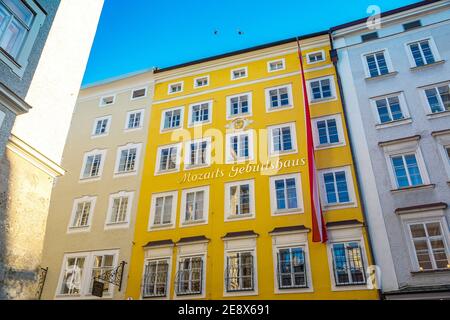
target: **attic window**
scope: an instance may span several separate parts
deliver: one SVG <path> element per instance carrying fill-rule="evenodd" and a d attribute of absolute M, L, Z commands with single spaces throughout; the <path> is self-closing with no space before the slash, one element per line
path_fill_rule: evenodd
<path fill-rule="evenodd" d="M 115 96 L 105 96 L 107 97 L 102 97 L 101 100 L 101 104 L 99 105 L 104 106 L 105 106 L 114 104 L 115 100 Z"/>
<path fill-rule="evenodd" d="M 374 40 L 379 38 L 378 32 L 371 32 L 373 33 L 369 33 L 361 36 L 362 42 L 366 42 Z"/>
<path fill-rule="evenodd" d="M 180 83 L 176 83 L 172 84 L 169 85 L 169 94 L 171 94 L 181 92 L 183 91 L 183 84 L 181 81 Z"/>
<path fill-rule="evenodd" d="M 417 21 L 414 21 L 403 24 L 404 31 L 406 31 L 417 28 L 422 26 L 422 24 L 420 20 L 415 20 Z"/>
<path fill-rule="evenodd" d="M 133 91 L 132 94 L 132 99 L 136 99 L 140 98 L 145 97 L 147 92 L 146 88 L 141 88 L 143 89 L 138 89 Z"/>

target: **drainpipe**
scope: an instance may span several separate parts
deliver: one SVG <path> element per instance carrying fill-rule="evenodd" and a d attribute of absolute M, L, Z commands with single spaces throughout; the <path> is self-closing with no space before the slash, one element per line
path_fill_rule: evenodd
<path fill-rule="evenodd" d="M 375 257 L 373 251 L 372 238 L 367 225 L 367 210 L 364 202 L 362 198 L 361 181 L 361 177 L 359 173 L 358 167 L 353 150 L 354 143 L 352 139 L 352 135 L 348 129 L 349 125 L 348 116 L 346 106 L 345 98 L 343 92 L 342 83 L 339 71 L 337 67 L 338 58 L 337 51 L 334 47 L 333 39 L 330 30 L 329 34 L 329 38 L 332 50 L 330 52 L 331 59 L 335 68 L 340 96 L 343 109 L 344 118 L 347 125 L 347 130 L 351 153 L 356 179 L 358 184 L 357 188 L 360 195 L 360 203 L 364 220 L 363 225 L 366 231 L 367 236 L 370 248 L 370 256 L 374 264 L 377 265 Z M 382 293 L 381 289 L 377 289 L 378 295 L 380 300 L 384 300 L 384 297 Z"/>

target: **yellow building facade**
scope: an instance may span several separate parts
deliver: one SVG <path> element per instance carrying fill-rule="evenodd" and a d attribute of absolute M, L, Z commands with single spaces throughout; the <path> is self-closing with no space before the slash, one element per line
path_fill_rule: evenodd
<path fill-rule="evenodd" d="M 290 40 L 156 71 L 153 102 L 137 213 L 133 247 L 127 282 L 126 297 L 137 299 L 378 299 L 378 294 L 369 273 L 372 260 L 364 222 L 336 74 L 329 53 L 331 48 L 327 33 L 301 39 L 313 127 L 322 206 L 327 224 L 329 240 L 327 244 L 312 242 L 312 218 L 310 200 L 304 105 L 297 41 Z"/>

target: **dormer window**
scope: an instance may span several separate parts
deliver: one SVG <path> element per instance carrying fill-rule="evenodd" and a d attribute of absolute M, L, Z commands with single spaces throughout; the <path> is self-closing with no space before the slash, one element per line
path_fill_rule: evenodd
<path fill-rule="evenodd" d="M 141 98 L 146 97 L 147 93 L 147 89 L 146 88 L 143 88 L 139 89 L 133 90 L 132 95 L 132 100 Z"/>
<path fill-rule="evenodd" d="M 307 56 L 307 60 L 308 64 L 312 64 L 324 61 L 325 59 L 325 53 L 322 49 L 322 51 L 314 52 L 308 54 Z"/>
<path fill-rule="evenodd" d="M 245 78 L 248 76 L 247 71 L 247 67 L 243 68 L 237 69 L 231 71 L 231 76 L 232 80 L 235 80 Z"/>
<path fill-rule="evenodd" d="M 115 96 L 113 94 L 112 96 L 108 96 L 102 97 L 100 102 L 100 106 L 105 106 L 114 104 L 115 100 Z"/>
<path fill-rule="evenodd" d="M 194 79 L 194 88 L 198 88 L 205 87 L 209 85 L 209 76 L 204 76 L 206 77 L 202 77 Z"/>
<path fill-rule="evenodd" d="M 179 83 L 170 84 L 169 87 L 169 94 L 179 93 L 183 91 L 183 82 L 179 82 Z"/>

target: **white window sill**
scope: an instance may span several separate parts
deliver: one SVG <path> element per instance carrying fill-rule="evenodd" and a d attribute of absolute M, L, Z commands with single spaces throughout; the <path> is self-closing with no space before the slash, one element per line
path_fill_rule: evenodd
<path fill-rule="evenodd" d="M 314 99 L 309 102 L 312 104 L 317 104 L 329 102 L 337 100 L 337 97 L 333 96 L 333 97 L 317 99 Z"/>
<path fill-rule="evenodd" d="M 446 111 L 437 112 L 435 113 L 427 114 L 427 118 L 430 119 L 440 118 L 443 117 L 450 116 L 450 110 L 446 110 Z"/>
<path fill-rule="evenodd" d="M 226 221 L 234 221 L 245 220 L 254 219 L 255 217 L 256 216 L 252 213 L 250 214 L 233 215 L 229 215 L 226 217 Z"/>
<path fill-rule="evenodd" d="M 162 128 L 160 131 L 160 133 L 167 133 L 178 130 L 183 129 L 183 127 L 181 126 L 177 127 L 171 128 Z"/>
<path fill-rule="evenodd" d="M 357 207 L 356 203 L 354 202 L 348 202 L 346 203 L 326 204 L 324 205 L 323 206 L 324 211 L 337 210 L 348 208 L 352 208 Z"/>
<path fill-rule="evenodd" d="M 184 170 L 186 171 L 199 169 L 206 168 L 210 167 L 212 165 L 209 163 L 205 164 L 197 165 L 185 165 Z"/>
<path fill-rule="evenodd" d="M 399 126 L 413 123 L 412 118 L 403 118 L 405 119 L 395 120 L 393 121 L 380 124 L 377 124 L 376 127 L 377 130 L 382 129 Z"/>
<path fill-rule="evenodd" d="M 332 286 L 332 290 L 333 292 L 344 291 L 356 291 L 369 290 L 371 291 L 375 289 L 369 289 L 367 284 L 353 285 L 347 285 L 337 286 L 333 284 Z"/>
<path fill-rule="evenodd" d="M 137 175 L 137 171 L 135 170 L 131 171 L 123 172 L 115 172 L 113 178 L 119 178 L 133 176 Z"/>
<path fill-rule="evenodd" d="M 281 151 L 270 153 L 270 157 L 278 157 L 290 155 L 299 153 L 297 152 L 299 151 L 295 149 L 293 150 Z"/>
<path fill-rule="evenodd" d="M 282 210 L 278 210 L 274 212 L 272 212 L 272 216 L 282 216 L 298 214 L 303 214 L 304 212 L 305 211 L 301 208 L 295 208 L 297 209 Z"/>
<path fill-rule="evenodd" d="M 127 229 L 129 227 L 129 223 L 127 220 L 126 222 L 108 223 L 105 226 L 105 230 L 118 229 Z"/>
<path fill-rule="evenodd" d="M 167 229 L 172 229 L 176 226 L 175 225 L 174 223 L 169 223 L 171 224 L 157 225 L 151 225 L 148 231 L 155 231 Z"/>
<path fill-rule="evenodd" d="M 103 133 L 105 134 L 91 135 L 91 139 L 96 139 L 105 137 L 109 135 L 109 133 Z"/>
<path fill-rule="evenodd" d="M 335 143 L 323 144 L 315 146 L 315 150 L 320 151 L 320 150 L 324 150 L 332 148 L 342 147 L 346 146 L 346 143 L 344 142 L 339 142 Z"/>
<path fill-rule="evenodd" d="M 93 182 L 101 180 L 101 176 L 94 176 L 96 177 L 82 178 L 81 178 L 79 182 L 82 183 L 86 183 Z"/>
<path fill-rule="evenodd" d="M 124 131 L 126 133 L 138 131 L 142 130 L 143 128 L 141 125 L 140 127 L 132 128 L 125 128 Z"/>
<path fill-rule="evenodd" d="M 393 71 L 386 74 L 372 77 L 366 77 L 365 79 L 366 81 L 370 81 L 384 79 L 396 76 L 398 73 L 397 71 Z"/>
<path fill-rule="evenodd" d="M 258 292 L 253 290 L 251 291 L 244 291 L 228 292 L 224 292 L 223 297 L 231 297 L 248 296 L 258 296 Z"/>
<path fill-rule="evenodd" d="M 435 184 L 427 184 L 423 185 L 413 186 L 396 189 L 391 190 L 391 193 L 394 194 L 401 193 L 405 192 L 418 190 L 433 189 L 435 188 Z"/>
<path fill-rule="evenodd" d="M 68 234 L 85 233 L 90 232 L 90 226 L 74 227 L 70 226 L 72 227 L 69 227 L 67 232 Z"/>
<path fill-rule="evenodd" d="M 415 271 L 411 271 L 412 276 L 424 274 L 429 275 L 431 275 L 439 273 L 450 273 L 450 268 L 446 269 L 437 269 L 433 270 Z"/>
<path fill-rule="evenodd" d="M 164 175 L 176 173 L 180 172 L 180 169 L 178 168 L 176 169 L 169 170 L 163 171 L 157 171 L 155 172 L 155 176 Z"/>
<path fill-rule="evenodd" d="M 270 107 L 270 105 L 267 109 L 267 111 L 268 113 L 282 111 L 292 109 L 295 107 L 291 104 L 289 105 L 277 107 Z"/>
<path fill-rule="evenodd" d="M 445 60 L 440 60 L 433 63 L 426 64 L 421 66 L 415 66 L 410 68 L 411 71 L 416 71 L 429 68 L 435 66 L 440 65 L 445 63 Z"/>
<path fill-rule="evenodd" d="M 208 120 L 206 121 L 191 123 L 188 124 L 188 128 L 192 128 L 201 127 L 208 125 L 210 125 L 212 122 L 212 120 Z"/>
<path fill-rule="evenodd" d="M 313 288 L 311 287 L 308 287 L 304 288 L 282 288 L 284 289 L 277 288 L 274 293 L 277 295 L 295 294 L 298 293 L 310 293 L 314 292 Z"/>
<path fill-rule="evenodd" d="M 207 224 L 207 221 L 204 219 L 200 219 L 202 220 L 188 221 L 184 221 L 181 223 L 181 227 L 192 227 L 194 226 Z"/>

